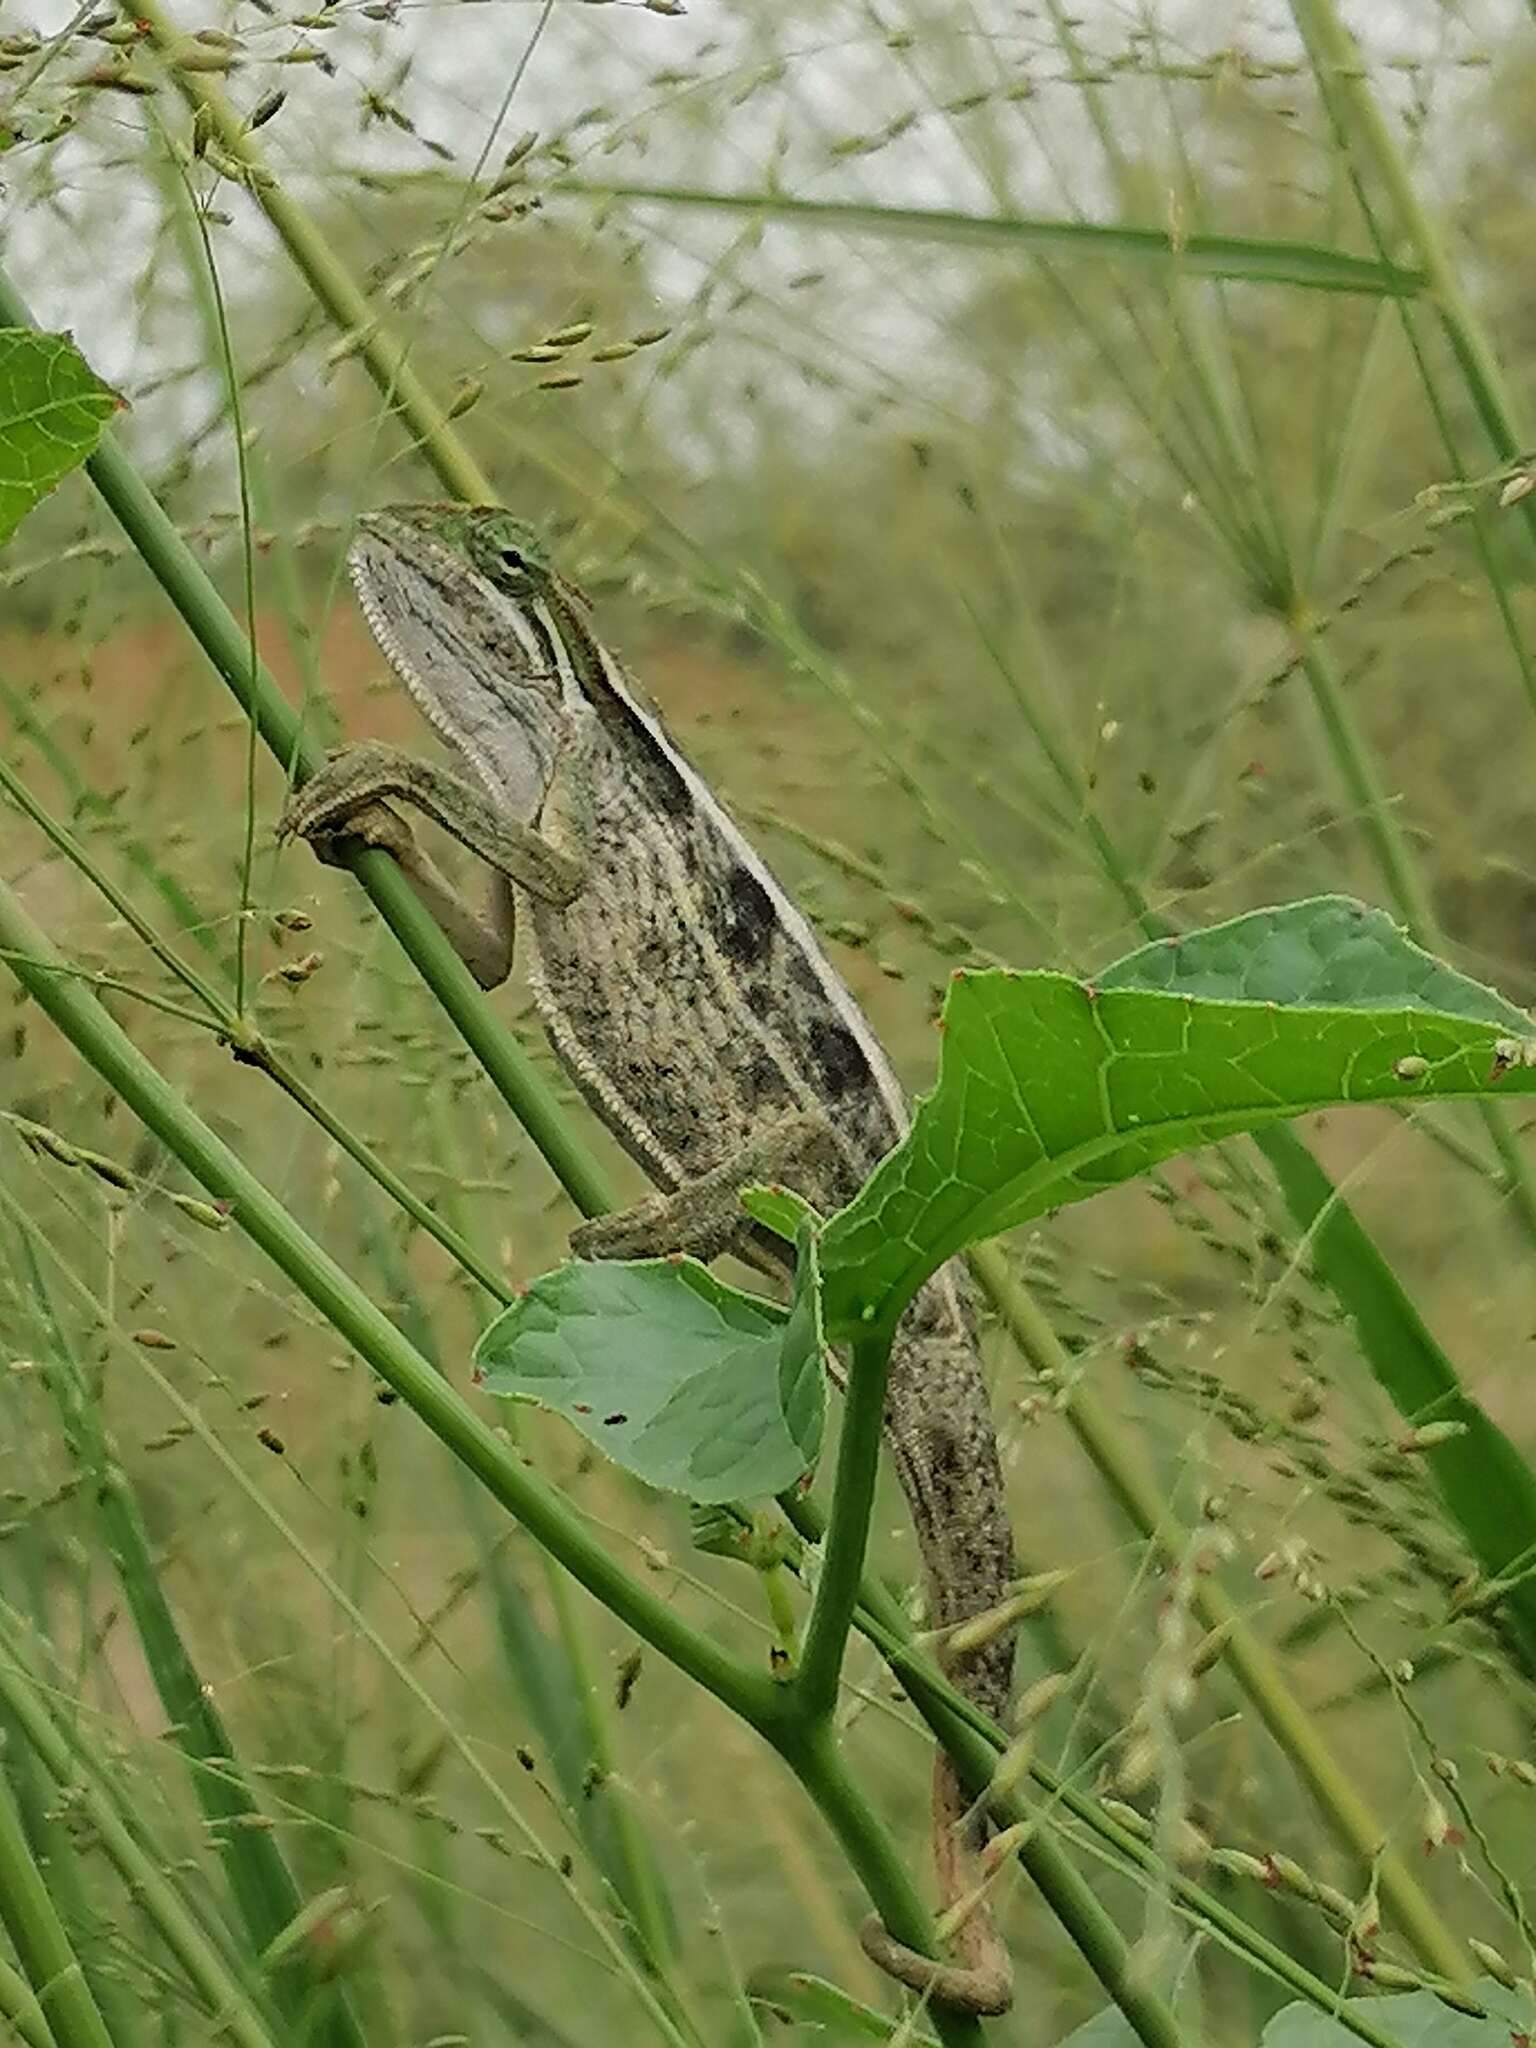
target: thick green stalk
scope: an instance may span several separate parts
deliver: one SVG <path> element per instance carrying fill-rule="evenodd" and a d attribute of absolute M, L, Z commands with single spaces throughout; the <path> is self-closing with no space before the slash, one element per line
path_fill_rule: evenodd
<path fill-rule="evenodd" d="M 37 2001 L 45 2016 L 56 2048 L 114 2048 L 111 2039 L 37 1865 L 33 1859 L 5 1778 L 0 1770 L 0 1913 Z"/>
<path fill-rule="evenodd" d="M 818 1586 L 806 1629 L 800 1666 L 788 1690 L 793 1716 L 809 1724 L 828 1720 L 835 1705 L 845 1644 L 859 1594 L 878 1473 L 893 1324 L 863 1332 L 852 1346 L 844 1403 L 831 1515 Z"/>
<path fill-rule="evenodd" d="M 25 1979 L 6 1962 L 0 1960 L 0 2018 L 13 2029 L 25 2048 L 58 2048 L 38 2000 Z"/>
<path fill-rule="evenodd" d="M 827 1820 L 888 1932 L 897 1940 L 921 1953 L 933 1953 L 933 1928 L 906 1868 L 880 1821 L 845 1768 L 829 1723 L 823 1718 L 809 1729 L 781 1729 L 775 1745 Z M 979 2020 L 934 2005 L 928 2016 L 945 2048 L 977 2048 L 982 2038 Z"/>
<path fill-rule="evenodd" d="M 60 972 L 57 957 L 10 892 L 0 885 L 0 941 L 21 984 L 105 1080 L 230 1214 L 386 1383 L 393 1387 L 467 1470 L 528 1528 L 537 1541 L 636 1633 L 775 1744 L 806 1786 L 850 1855 L 895 1936 L 931 1953 L 933 1935 L 893 1846 L 837 1761 L 825 1721 L 817 1728 L 785 1727 L 784 1689 L 726 1654 L 613 1562 L 566 1503 L 517 1459 L 501 1436 L 482 1422 L 215 1135 L 197 1118 L 87 992 Z M 956 2048 L 974 2040 L 974 2023 L 957 2019 L 942 2036 Z"/>

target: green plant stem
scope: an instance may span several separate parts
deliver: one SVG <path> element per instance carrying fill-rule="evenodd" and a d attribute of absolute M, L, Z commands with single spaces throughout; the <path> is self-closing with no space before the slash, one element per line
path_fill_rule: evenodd
<path fill-rule="evenodd" d="M 1324 98 L 1348 116 L 1348 131 L 1360 136 L 1428 286 L 1427 294 L 1455 355 L 1480 419 L 1495 450 L 1507 461 L 1526 454 L 1530 448 L 1494 349 L 1461 282 L 1442 237 L 1420 199 L 1406 161 L 1371 90 L 1362 53 L 1330 0 L 1293 0 L 1291 10 L 1305 42 Z M 1532 531 L 1536 533 L 1536 510 L 1527 499 L 1521 508 Z"/>
<path fill-rule="evenodd" d="M 473 1411 L 215 1134 L 198 1118 L 92 997 L 57 969 L 62 963 L 10 891 L 0 887 L 0 943 L 15 950 L 11 970 L 74 1046 L 209 1192 L 388 1385 L 392 1386 L 451 1452 L 594 1595 L 665 1656 L 754 1726 L 765 1729 L 780 1717 L 779 1689 L 768 1677 L 751 1671 L 681 1619 L 669 1605 L 618 1566 L 561 1497 L 517 1458 L 503 1437 Z"/>
<path fill-rule="evenodd" d="M 835 1705 L 845 1645 L 862 1578 L 878 1472 L 893 1325 L 888 1323 L 860 1335 L 851 1346 L 830 1521 L 819 1581 L 805 1632 L 799 1668 L 788 1688 L 792 1715 L 807 1724 L 829 1720 Z"/>
<path fill-rule="evenodd" d="M 1376 1873 L 1382 1898 L 1425 1963 L 1456 1982 L 1467 1982 L 1472 1973 L 1465 1952 L 1397 1853 L 1383 1847 L 1387 1832 L 1368 1809 L 1310 1718 L 1287 1686 L 1273 1658 L 1246 1627 L 1235 1604 L 1211 1578 L 1196 1577 L 1191 1598 L 1206 1628 L 1222 1630 L 1222 1651 L 1271 1734 L 1299 1772 L 1366 1877 Z M 1130 1520 L 1167 1563 L 1178 1563 L 1181 1528 L 1142 1461 L 1096 1396 L 1075 1382 L 1073 1363 L 1047 1320 L 994 1246 L 972 1253 L 972 1263 L 1014 1339 L 1059 1386 L 1070 1391 L 1066 1410 L 1081 1442 Z"/>
<path fill-rule="evenodd" d="M 186 1105 L 90 995 L 64 973 L 45 937 L 0 884 L 0 943 L 11 950 L 11 971 L 83 1056 L 305 1296 L 497 1500 L 516 1516 L 546 1550 L 641 1637 L 773 1743 L 806 1786 L 871 1889 L 871 1897 L 898 1940 L 932 1954 L 934 1936 L 890 1840 L 838 1763 L 824 1719 L 814 1726 L 786 1724 L 784 1687 L 730 1657 L 614 1562 L 559 1495 L 519 1461 L 504 1439 L 476 1416 L 399 1331 L 299 1227 L 283 1207 Z M 975 2041 L 974 2022 L 946 2018 L 941 2037 L 955 2048 Z M 864 1340 L 888 1358 L 889 1338 Z M 860 1520 L 867 1531 L 868 1500 Z"/>
<path fill-rule="evenodd" d="M 26 2048 L 58 2048 L 41 2006 L 25 1979 L 6 1962 L 0 1960 L 0 2016 L 14 2031 Z"/>
<path fill-rule="evenodd" d="M 41 1874 L 32 1857 L 4 1775 L 0 1771 L 0 1913 L 38 2003 L 46 2017 L 56 2048 L 113 2048 L 110 2037 Z"/>
<path fill-rule="evenodd" d="M 933 1927 L 904 1864 L 882 1824 L 846 1770 L 829 1723 L 823 1718 L 810 1727 L 784 1726 L 771 1740 L 827 1820 L 887 1930 L 895 1939 L 923 1953 L 933 1954 Z M 983 2037 L 977 2019 L 934 2005 L 928 2016 L 945 2048 L 976 2048 Z"/>

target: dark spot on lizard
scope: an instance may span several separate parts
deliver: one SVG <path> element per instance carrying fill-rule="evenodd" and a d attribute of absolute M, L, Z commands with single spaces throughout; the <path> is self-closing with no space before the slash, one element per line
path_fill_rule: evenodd
<path fill-rule="evenodd" d="M 747 869 L 738 865 L 725 876 L 720 907 L 720 944 L 727 957 L 739 966 L 748 966 L 760 961 L 771 946 L 778 923 L 775 907 L 764 885 Z"/>
<path fill-rule="evenodd" d="M 869 1067 L 865 1052 L 852 1032 L 840 1022 L 823 1018 L 811 1020 L 809 1028 L 809 1049 L 826 1096 L 839 1098 L 861 1087 L 869 1078 Z"/>
<path fill-rule="evenodd" d="M 826 989 L 814 961 L 797 947 L 789 955 L 789 976 L 798 989 L 811 998 L 818 1007 L 826 1003 Z"/>
<path fill-rule="evenodd" d="M 758 1105 L 769 1105 L 784 1100 L 788 1093 L 785 1077 L 778 1060 L 766 1048 L 758 1047 L 752 1052 L 748 1070 L 748 1077 L 753 1099 Z"/>
<path fill-rule="evenodd" d="M 645 754 L 647 773 L 660 807 L 672 816 L 681 817 L 688 815 L 694 808 L 694 797 L 686 781 L 665 747 L 646 727 L 637 723 L 634 730 L 634 737 Z"/>

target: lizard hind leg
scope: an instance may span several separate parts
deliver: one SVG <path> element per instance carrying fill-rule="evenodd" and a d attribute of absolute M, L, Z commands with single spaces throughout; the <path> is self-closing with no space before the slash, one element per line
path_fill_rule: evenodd
<path fill-rule="evenodd" d="M 960 2012 L 980 2017 L 999 2017 L 1011 2009 L 1014 1991 L 1012 1965 L 985 1898 L 986 1879 L 977 1846 L 978 1830 L 985 1826 L 973 1812 L 951 1762 L 941 1754 L 935 1761 L 933 1785 L 933 1841 L 942 1907 L 969 1906 L 952 1942 L 956 1960 L 940 1962 L 894 1940 L 876 1914 L 866 1917 L 858 1932 L 863 1950 L 884 1972 L 922 1996 Z"/>

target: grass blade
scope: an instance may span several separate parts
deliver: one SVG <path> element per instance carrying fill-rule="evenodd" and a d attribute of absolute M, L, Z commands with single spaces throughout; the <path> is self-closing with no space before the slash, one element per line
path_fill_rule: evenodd
<path fill-rule="evenodd" d="M 1387 297 L 1414 297 L 1426 287 L 1423 272 L 1310 243 L 1226 235 L 1175 236 L 1165 230 L 1026 215 L 986 215 L 943 209 L 889 207 L 865 202 L 804 200 L 773 192 L 758 195 L 687 186 L 658 186 L 561 178 L 555 190 L 602 202 L 620 201 L 739 215 L 805 229 L 960 246 L 984 246 L 1037 257 L 1069 256 L 1156 265 L 1177 274 Z"/>

